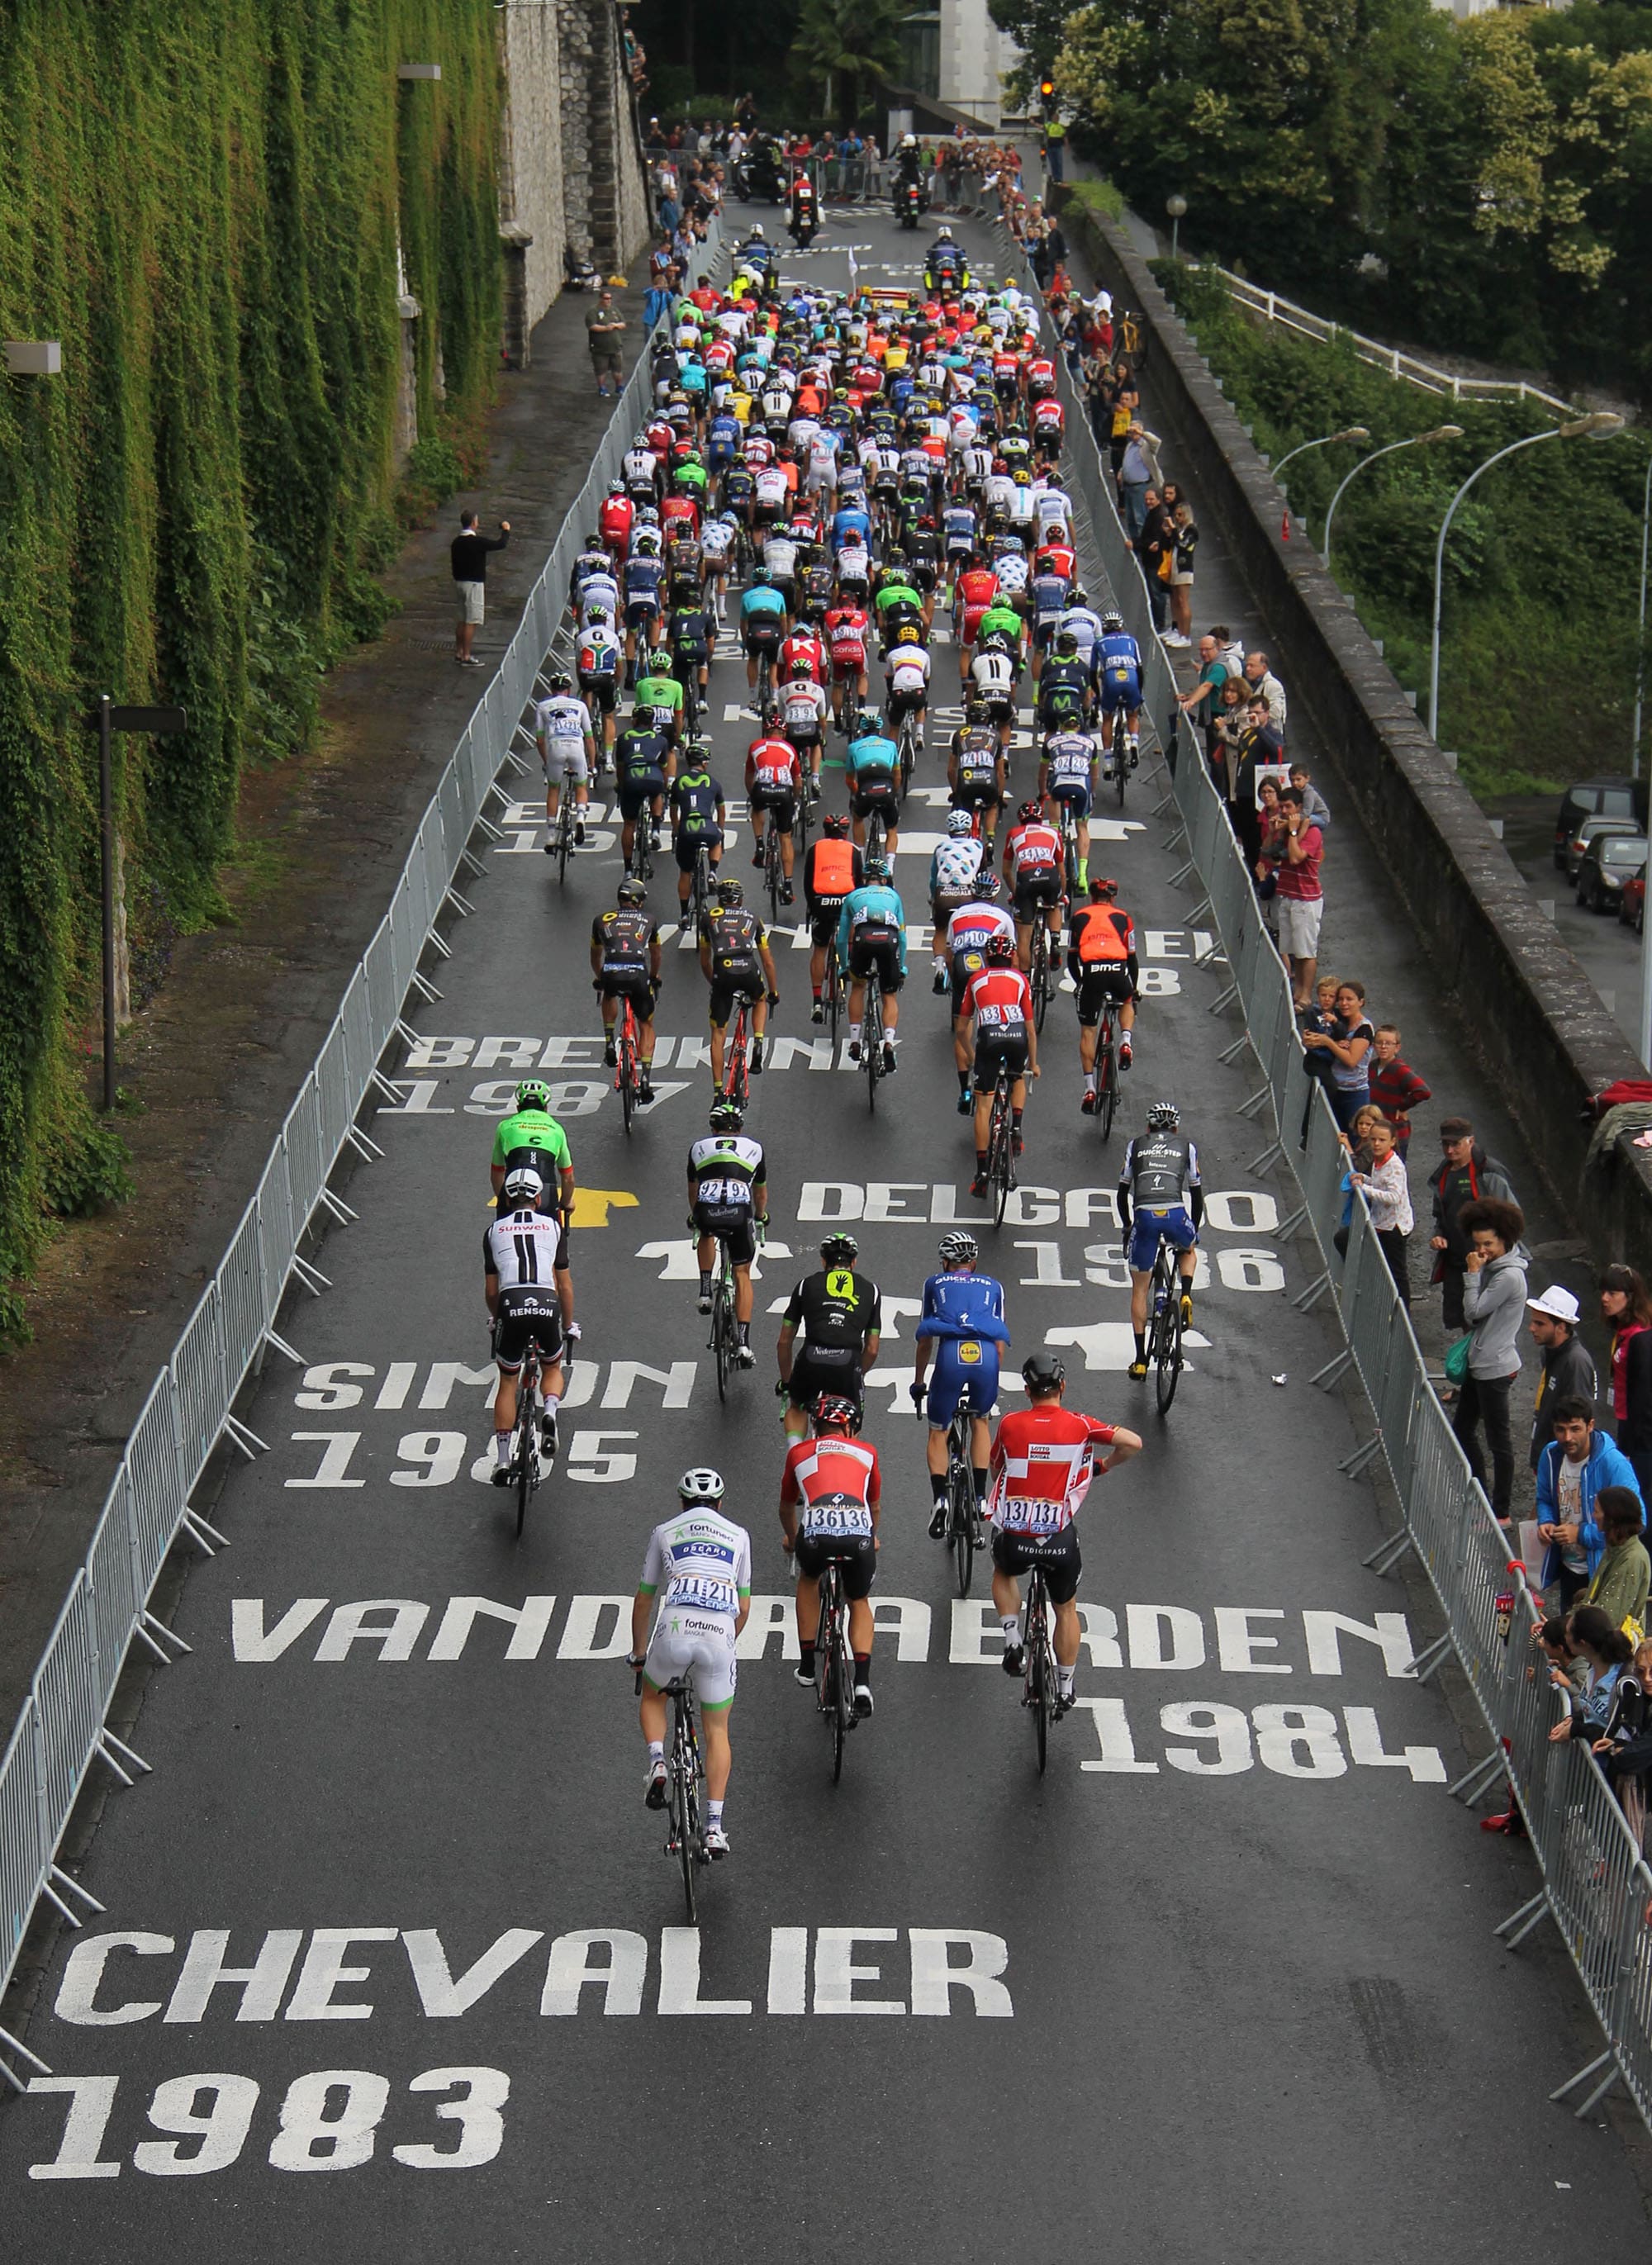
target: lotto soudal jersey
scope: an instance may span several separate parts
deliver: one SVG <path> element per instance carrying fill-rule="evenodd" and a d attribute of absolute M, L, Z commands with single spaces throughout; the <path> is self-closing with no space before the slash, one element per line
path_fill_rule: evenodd
<path fill-rule="evenodd" d="M 527 1207 L 495 1220 L 484 1232 L 484 1272 L 497 1278 L 501 1290 L 550 1285 L 563 1246 L 562 1230 L 556 1216 Z"/>
<path fill-rule="evenodd" d="M 1168 1208 L 1182 1202 L 1186 1192 L 1200 1183 L 1196 1143 L 1180 1130 L 1151 1130 L 1129 1142 L 1121 1169 L 1120 1186 L 1129 1190 L 1137 1208 Z"/>
<path fill-rule="evenodd" d="M 1062 856 L 1061 838 L 1056 828 L 1042 820 L 1017 825 L 1009 835 L 1008 847 L 1012 870 L 1016 883 L 1028 876 L 1059 869 Z"/>
<path fill-rule="evenodd" d="M 989 1515 L 1001 1530 L 1037 1533 L 1058 1533 L 1070 1525 L 1088 1489 L 1096 1453 L 1111 1446 L 1116 1436 L 1115 1427 L 1048 1401 L 1006 1414 L 999 1424 L 990 1460 Z"/>
<path fill-rule="evenodd" d="M 809 1538 L 870 1534 L 874 1529 L 873 1510 L 881 1501 L 881 1478 L 877 1451 L 870 1445 L 846 1436 L 832 1433 L 796 1441 L 789 1450 L 782 1474 L 781 1503 L 797 1508 L 799 1530 Z"/>
<path fill-rule="evenodd" d="M 655 1527 L 649 1540 L 639 1589 L 651 1596 L 661 1592 L 661 1611 L 680 1610 L 725 1619 L 731 1628 L 751 1587 L 751 1541 L 746 1531 L 717 1511 L 700 1506 L 683 1509 Z"/>

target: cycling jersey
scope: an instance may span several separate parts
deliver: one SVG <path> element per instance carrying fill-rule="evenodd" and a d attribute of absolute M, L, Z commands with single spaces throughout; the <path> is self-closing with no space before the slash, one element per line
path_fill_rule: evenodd
<path fill-rule="evenodd" d="M 1094 665 L 1101 688 L 1104 707 L 1110 710 L 1121 706 L 1131 710 L 1140 705 L 1141 681 L 1141 654 L 1136 640 L 1127 634 L 1116 632 L 1103 636 Z"/>
<path fill-rule="evenodd" d="M 898 892 L 883 884 L 857 885 L 844 900 L 839 920 L 837 947 L 840 962 L 848 966 L 851 962 L 855 942 L 889 946 L 900 976 L 906 972 L 905 910 Z"/>
<path fill-rule="evenodd" d="M 1023 880 L 1037 874 L 1058 871 L 1062 861 L 1061 838 L 1056 828 L 1041 819 L 1015 826 L 1008 836 L 1008 852 L 1015 885 L 1019 888 Z"/>
<path fill-rule="evenodd" d="M 751 1214 L 760 1208 L 759 1191 L 766 1191 L 766 1157 L 761 1143 L 743 1135 L 719 1133 L 700 1138 L 690 1145 L 688 1170 L 695 1182 L 695 1202 L 715 1209 Z"/>
<path fill-rule="evenodd" d="M 929 653 L 921 646 L 905 643 L 893 648 L 889 656 L 886 673 L 891 692 L 904 696 L 922 695 L 928 688 L 931 666 Z"/>
<path fill-rule="evenodd" d="M 531 1108 L 513 1111 L 497 1127 L 490 1164 L 505 1168 L 515 1158 L 528 1153 L 548 1159 L 558 1173 L 572 1169 L 566 1134 L 558 1120 L 542 1110 Z"/>
<path fill-rule="evenodd" d="M 1052 635 L 1066 607 L 1068 586 L 1065 579 L 1050 572 L 1038 572 L 1033 578 L 1030 587 L 1035 617 L 1041 629 L 1046 629 Z"/>
<path fill-rule="evenodd" d="M 935 1344 L 935 1355 L 924 1412 L 932 1428 L 944 1429 L 962 1404 L 974 1417 L 986 1419 L 995 1413 L 1001 1345 L 1008 1342 L 1009 1332 L 1003 1317 L 1003 1288 L 995 1279 L 964 1269 L 932 1275 L 925 1282 L 916 1338 Z"/>
<path fill-rule="evenodd" d="M 1116 1427 L 1052 1402 L 1043 1402 L 1008 1413 L 1000 1423 L 991 1453 L 988 1513 L 1001 1531 L 1038 1533 L 1057 1533 L 1070 1526 L 1088 1490 L 1093 1475 L 1095 1453 L 1113 1445 Z"/>
<path fill-rule="evenodd" d="M 1012 653 L 1020 652 L 1021 646 L 1022 626 L 1020 615 L 1008 606 L 999 602 L 989 608 L 979 623 L 979 636 L 984 638 L 997 635 L 1006 638 Z"/>
<path fill-rule="evenodd" d="M 659 931 L 658 923 L 645 910 L 622 906 L 600 914 L 592 921 L 592 943 L 601 953 L 604 973 L 625 971 L 645 972 L 651 965 L 651 948 Z"/>
<path fill-rule="evenodd" d="M 979 955 L 990 936 L 1002 935 L 1014 941 L 1015 921 L 1004 908 L 982 899 L 964 905 L 952 913 L 947 923 L 946 941 L 949 952 L 954 955 Z"/>
<path fill-rule="evenodd" d="M 499 1217 L 488 1227 L 484 1234 L 484 1272 L 497 1279 L 501 1291 L 551 1285 L 554 1272 L 568 1267 L 564 1233 L 557 1216 L 528 1206 Z"/>
<path fill-rule="evenodd" d="M 811 909 L 835 909 L 841 900 L 862 884 L 864 861 L 862 850 L 848 840 L 820 836 L 811 843 L 804 861 L 804 876 L 805 896 Z"/>
<path fill-rule="evenodd" d="M 606 627 L 583 631 L 576 650 L 576 669 L 582 682 L 612 678 L 617 675 L 622 652 L 620 641 Z"/>
<path fill-rule="evenodd" d="M 898 745 L 883 734 L 866 734 L 850 742 L 845 760 L 845 769 L 852 784 L 868 783 L 880 774 L 892 778 L 899 761 Z"/>
<path fill-rule="evenodd" d="M 782 1325 L 798 1333 L 802 1345 L 811 1356 L 825 1356 L 828 1363 L 859 1364 L 868 1339 L 881 1331 L 881 1293 L 876 1283 L 851 1269 L 832 1268 L 817 1271 L 796 1284 L 782 1318 Z"/>
<path fill-rule="evenodd" d="M 670 788 L 670 817 L 674 835 L 691 841 L 721 839 L 717 812 L 724 800 L 718 783 L 703 769 L 680 771 Z"/>
<path fill-rule="evenodd" d="M 1117 906 L 1102 903 L 1085 906 L 1075 912 L 1071 921 L 1070 959 L 1081 968 L 1116 966 L 1131 963 L 1136 951 L 1134 926 L 1128 914 Z"/>
<path fill-rule="evenodd" d="M 629 557 L 624 567 L 625 601 L 628 615 L 638 610 L 659 611 L 659 592 L 665 572 L 663 562 L 659 558 L 640 554 Z"/>
<path fill-rule="evenodd" d="M 948 837 L 933 852 L 929 875 L 929 893 L 931 897 L 967 895 L 976 885 L 986 854 L 984 843 L 972 836 Z"/>
<path fill-rule="evenodd" d="M 682 704 L 682 685 L 673 677 L 646 674 L 638 679 L 633 696 L 636 711 L 651 717 L 658 730 L 669 731 L 680 715 Z"/>
<path fill-rule="evenodd" d="M 749 588 L 742 594 L 740 609 L 742 625 L 748 632 L 760 627 L 768 633 L 777 633 L 786 612 L 785 601 L 782 594 L 768 584 L 761 584 Z"/>
<path fill-rule="evenodd" d="M 659 1628 L 664 1629 L 670 1617 L 679 1614 L 726 1621 L 730 1636 L 742 1602 L 749 1597 L 752 1576 L 750 1540 L 746 1531 L 709 1507 L 688 1507 L 655 1527 L 650 1538 L 638 1590 L 651 1596 L 663 1590 Z M 710 1702 L 702 1690 L 702 1703 Z"/>
<path fill-rule="evenodd" d="M 1052 736 L 1044 749 L 1048 791 L 1058 799 L 1088 796 L 1096 752 L 1094 741 L 1086 733 L 1061 732 Z"/>
<path fill-rule="evenodd" d="M 869 617 L 861 608 L 841 607 L 828 610 L 824 622 L 834 674 L 841 675 L 862 674 L 866 666 Z"/>
<path fill-rule="evenodd" d="M 873 1533 L 873 1512 L 881 1500 L 881 1476 L 877 1452 L 870 1444 L 829 1432 L 824 1436 L 797 1440 L 788 1449 L 779 1492 L 782 1504 L 798 1509 L 798 1533 L 808 1540 Z"/>
<path fill-rule="evenodd" d="M 1197 1147 L 1190 1138 L 1179 1131 L 1157 1130 L 1135 1137 L 1128 1145 L 1121 1169 L 1120 1190 L 1136 1207 L 1153 1209 L 1180 1204 L 1184 1195 L 1201 1190 Z"/>
<path fill-rule="evenodd" d="M 1103 634 L 1100 617 L 1090 608 L 1068 606 L 1062 613 L 1058 623 L 1058 635 L 1071 631 L 1077 644 L 1079 659 L 1092 671 L 1095 652 Z"/>
<path fill-rule="evenodd" d="M 972 660 L 970 672 L 972 683 L 989 702 L 1006 703 L 1012 694 L 1015 681 L 1015 666 L 1010 658 L 1001 651 L 994 650 L 986 652 L 978 652 Z"/>
<path fill-rule="evenodd" d="M 582 760 L 584 741 L 593 734 L 590 713 L 584 701 L 571 695 L 557 695 L 541 700 L 535 707 L 535 732 L 547 751 L 547 761 L 566 759 L 571 753 Z"/>
<path fill-rule="evenodd" d="M 789 732 L 817 738 L 829 705 L 826 693 L 813 677 L 789 679 L 781 688 L 779 696 L 783 727 Z"/>
<path fill-rule="evenodd" d="M 794 797 L 801 782 L 797 750 L 790 740 L 774 734 L 753 741 L 748 752 L 747 774 L 752 794 L 766 802 Z"/>
<path fill-rule="evenodd" d="M 779 652 L 776 666 L 782 675 L 790 677 L 796 664 L 800 659 L 805 663 L 811 677 L 818 682 L 824 682 L 826 655 L 820 638 L 811 629 L 793 630 L 783 642 Z"/>

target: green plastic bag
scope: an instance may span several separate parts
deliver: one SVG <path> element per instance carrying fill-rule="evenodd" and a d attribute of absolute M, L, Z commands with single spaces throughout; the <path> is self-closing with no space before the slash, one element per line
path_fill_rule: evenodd
<path fill-rule="evenodd" d="M 1444 1360 L 1445 1375 L 1452 1384 L 1461 1387 L 1469 1374 L 1469 1358 L 1473 1339 L 1471 1333 L 1457 1339 L 1447 1348 Z"/>

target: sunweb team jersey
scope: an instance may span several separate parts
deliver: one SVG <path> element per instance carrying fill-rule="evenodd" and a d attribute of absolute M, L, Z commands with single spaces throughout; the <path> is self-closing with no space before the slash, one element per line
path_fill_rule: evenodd
<path fill-rule="evenodd" d="M 528 1207 L 502 1216 L 490 1225 L 484 1234 L 484 1273 L 498 1279 L 501 1290 L 550 1285 L 555 1270 L 566 1266 L 562 1227 L 555 1215 Z"/>
<path fill-rule="evenodd" d="M 1049 1402 L 1009 1412 L 1001 1420 L 991 1453 L 988 1514 L 1001 1530 L 1043 1534 L 1062 1531 L 1070 1525 L 1088 1489 L 1095 1452 L 1110 1446 L 1116 1436 L 1114 1426 Z"/>
<path fill-rule="evenodd" d="M 782 1472 L 781 1503 L 797 1509 L 799 1531 L 809 1539 L 871 1534 L 874 1529 L 873 1511 L 881 1500 L 881 1476 L 876 1448 L 858 1439 L 830 1434 L 796 1441 L 789 1449 Z"/>
<path fill-rule="evenodd" d="M 687 1508 L 654 1527 L 649 1541 L 638 1590 L 649 1595 L 661 1594 L 661 1613 L 677 1611 L 725 1620 L 731 1632 L 742 1603 L 750 1596 L 752 1572 L 751 1542 L 746 1531 L 707 1506 Z"/>

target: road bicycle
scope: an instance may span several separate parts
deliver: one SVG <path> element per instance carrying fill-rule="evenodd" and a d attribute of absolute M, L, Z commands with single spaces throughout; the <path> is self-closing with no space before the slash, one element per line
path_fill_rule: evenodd
<path fill-rule="evenodd" d="M 1045 1771 L 1049 1726 L 1059 1712 L 1058 1686 L 1050 1630 L 1050 1604 L 1043 1567 L 1034 1564 L 1029 1576 L 1026 1606 L 1022 1705 L 1032 1712 L 1039 1773 Z"/>
<path fill-rule="evenodd" d="M 953 1556 L 959 1598 L 968 1597 L 972 1579 L 973 1555 L 985 1544 L 975 1490 L 972 1463 L 972 1415 L 965 1401 L 961 1401 L 952 1417 L 947 1435 L 947 1486 L 948 1519 L 945 1538 Z"/>
<path fill-rule="evenodd" d="M 888 825 L 882 805 L 875 805 L 865 822 L 864 857 L 868 863 L 875 858 L 886 856 Z"/>
<path fill-rule="evenodd" d="M 816 1642 L 818 1685 L 817 1710 L 826 1717 L 832 1743 L 832 1777 L 834 1783 L 841 1780 L 847 1737 L 857 1721 L 855 1701 L 855 1670 L 848 1630 L 849 1607 L 844 1592 L 841 1563 L 828 1558 L 819 1578 L 819 1611 Z"/>
<path fill-rule="evenodd" d="M 542 1451 L 540 1423 L 542 1411 L 542 1384 L 543 1367 L 538 1342 L 529 1341 L 517 1380 L 517 1408 L 509 1467 L 513 1477 L 516 1536 L 521 1538 L 528 1503 L 553 1467 L 556 1454 L 554 1446 L 547 1454 Z M 564 1351 L 564 1374 L 572 1365 Z"/>
<path fill-rule="evenodd" d="M 706 1846 L 702 1795 L 704 1771 L 692 1686 L 681 1677 L 673 1679 L 663 1690 L 671 1708 L 671 1722 L 666 1753 L 668 1833 L 664 1853 L 677 1859 L 680 1872 L 687 1921 L 692 1926 L 696 1920 L 696 1873 L 711 1861 Z M 635 1687 L 640 1695 L 644 1677 L 638 1669 Z"/>
<path fill-rule="evenodd" d="M 757 667 L 756 705 L 762 731 L 766 735 L 774 729 L 776 713 L 771 654 L 765 649 L 759 652 Z"/>
<path fill-rule="evenodd" d="M 622 999 L 622 1010 L 616 1035 L 615 1087 L 620 1095 L 624 1131 L 629 1134 L 637 1108 L 640 1105 L 643 1067 L 640 1052 L 640 1033 L 631 998 L 627 994 Z"/>
<path fill-rule="evenodd" d="M 880 965 L 875 961 L 866 980 L 864 1004 L 859 1036 L 862 1048 L 861 1067 L 868 1081 L 869 1110 L 875 1113 L 878 1082 L 884 1074 L 884 1027 L 883 1015 Z"/>
<path fill-rule="evenodd" d="M 567 866 L 573 851 L 577 809 L 573 790 L 573 772 L 565 771 L 562 792 L 548 848 L 557 864 L 557 874 L 559 884 L 564 883 Z"/>
<path fill-rule="evenodd" d="M 705 700 L 698 683 L 697 663 L 694 659 L 678 659 L 676 666 L 681 673 L 679 679 L 681 688 L 681 729 L 686 737 L 692 738 L 696 732 L 700 719 L 705 710 Z"/>
<path fill-rule="evenodd" d="M 743 1112 L 748 1104 L 750 1094 L 748 1067 L 754 1039 L 753 1029 L 753 1002 L 743 994 L 739 1000 L 724 1059 L 724 1074 L 720 1099 L 739 1108 Z"/>
<path fill-rule="evenodd" d="M 768 893 L 772 923 L 777 925 L 784 877 L 780 834 L 774 812 L 771 809 L 767 814 L 763 840 L 763 885 Z M 805 797 L 799 795 L 798 806 L 803 806 Z"/>
<path fill-rule="evenodd" d="M 1069 903 L 1077 905 L 1081 895 L 1081 859 L 1079 843 L 1078 824 L 1072 801 L 1063 797 L 1059 802 L 1058 829 L 1061 839 L 1065 886 Z"/>
<path fill-rule="evenodd" d="M 1109 1138 L 1117 1103 L 1117 1052 L 1113 1006 L 1110 1001 L 1103 1002 L 1094 1063 L 1095 1077 L 1095 1117 L 1103 1142 Z"/>
<path fill-rule="evenodd" d="M 1119 807 L 1124 807 L 1129 768 L 1129 747 L 1124 711 L 1121 705 L 1112 710 L 1107 748 L 1110 770 Z"/>
<path fill-rule="evenodd" d="M 918 745 L 913 718 L 909 713 L 902 717 L 898 745 L 901 791 L 904 796 L 910 786 L 918 751 Z"/>
<path fill-rule="evenodd" d="M 994 1225 L 1002 1226 L 1010 1190 L 1015 1185 L 1013 1128 L 1012 1082 L 1008 1065 L 1001 1057 L 998 1064 L 989 1119 L 986 1176 L 987 1200 L 993 1211 Z"/>
<path fill-rule="evenodd" d="M 832 1047 L 834 1053 L 838 1040 L 840 1016 L 845 997 L 834 939 L 827 947 L 824 1000 Z"/>
<path fill-rule="evenodd" d="M 726 1240 L 718 1235 L 717 1269 L 714 1278 L 709 1346 L 714 1352 L 719 1402 L 726 1402 L 729 1378 L 739 1369 L 740 1338 L 735 1303 L 736 1289 L 733 1265 Z M 764 1238 L 764 1226 L 761 1221 L 757 1227 L 760 1248 Z"/>
<path fill-rule="evenodd" d="M 689 905 L 696 940 L 703 935 L 711 898 L 713 869 L 709 845 L 702 841 L 697 848 L 692 874 Z"/>
<path fill-rule="evenodd" d="M 1033 1003 L 1035 1028 L 1042 1033 L 1049 1004 L 1056 987 L 1057 979 L 1052 965 L 1051 953 L 1052 940 L 1044 907 L 1036 906 L 1036 917 L 1030 936 L 1029 982 Z"/>
<path fill-rule="evenodd" d="M 1159 1414 L 1166 1415 L 1171 1407 L 1183 1364 L 1183 1344 L 1182 1280 L 1171 1243 L 1161 1235 L 1151 1278 L 1147 1358 L 1155 1373 L 1155 1393 Z"/>

